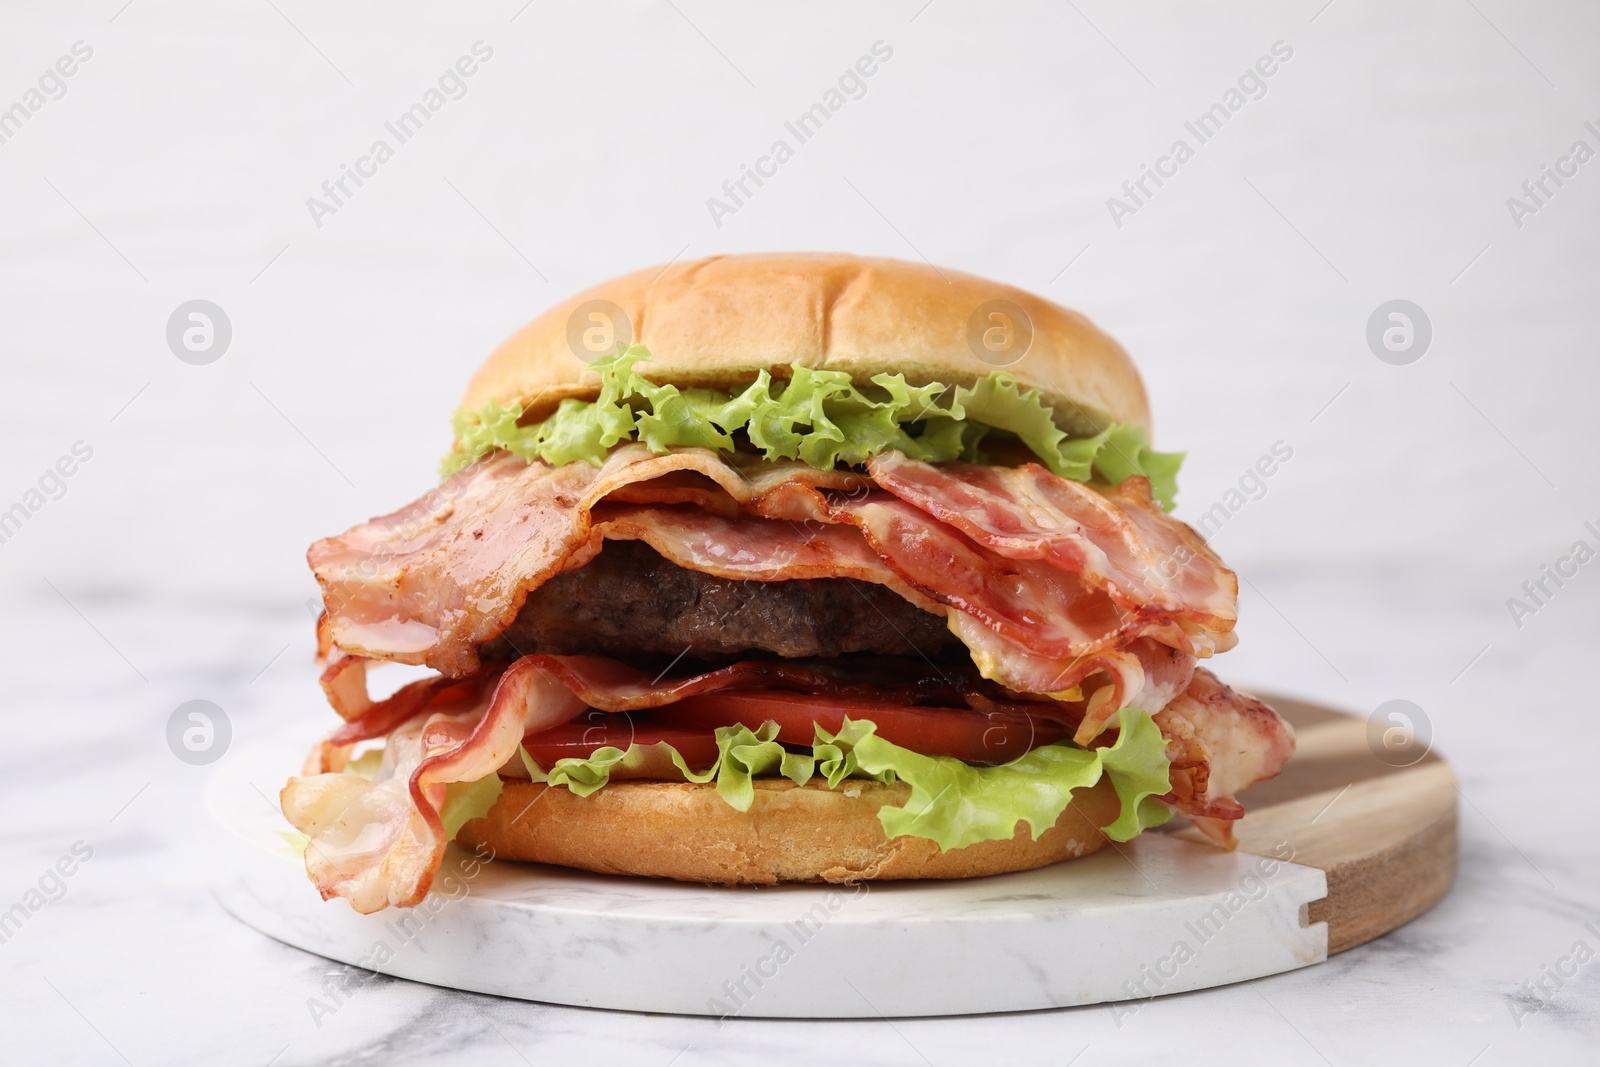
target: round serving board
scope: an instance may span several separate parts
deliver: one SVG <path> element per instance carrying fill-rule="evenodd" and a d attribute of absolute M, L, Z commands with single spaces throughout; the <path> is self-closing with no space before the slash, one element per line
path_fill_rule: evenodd
<path fill-rule="evenodd" d="M 1129 1000 L 1226 984 L 1314 964 L 1407 922 L 1441 898 L 1453 880 L 1457 856 L 1455 779 L 1447 763 L 1430 754 L 1408 767 L 1392 767 L 1368 747 L 1366 720 L 1292 700 L 1268 697 L 1298 731 L 1298 752 L 1278 778 L 1249 789 L 1237 853 L 1218 851 L 1181 822 L 1082 859 L 1034 871 L 959 881 L 725 888 L 586 874 L 559 868 L 479 860 L 453 846 L 429 899 L 417 907 L 358 916 L 342 901 L 323 902 L 308 881 L 275 805 L 276 791 L 304 754 L 293 741 L 238 749 L 219 764 L 208 786 L 208 808 L 235 847 L 216 892 L 224 907 L 248 925 L 282 942 L 371 971 L 459 989 L 562 1004 L 696 1015 L 835 1018 L 986 1013 Z"/>

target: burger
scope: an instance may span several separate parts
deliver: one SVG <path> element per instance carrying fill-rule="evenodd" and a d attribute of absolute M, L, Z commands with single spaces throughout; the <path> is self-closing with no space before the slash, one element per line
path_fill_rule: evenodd
<path fill-rule="evenodd" d="M 1193 529 L 1170 516 L 1181 455 L 1153 450 L 1146 390 L 1124 349 L 1080 315 L 1011 287 L 931 266 L 834 254 L 720 256 L 621 276 L 544 313 L 492 354 L 467 387 L 439 484 L 402 509 L 313 544 L 307 554 L 325 605 L 317 626 L 322 690 L 342 720 L 280 793 L 283 812 L 305 839 L 305 869 L 318 891 L 366 913 L 423 900 L 452 840 L 492 856 L 612 874 L 733 885 L 987 876 L 1078 858 L 1181 815 L 1222 847 L 1232 847 L 1241 789 L 1276 774 L 1295 746 L 1291 730 L 1269 706 L 1225 685 L 1198 663 L 1235 644 L 1237 580 Z M 386 662 L 428 669 L 381 700 L 369 693 L 368 672 Z"/>

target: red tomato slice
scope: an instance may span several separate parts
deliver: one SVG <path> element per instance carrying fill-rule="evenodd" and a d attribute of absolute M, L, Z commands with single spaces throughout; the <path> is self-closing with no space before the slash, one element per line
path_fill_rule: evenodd
<path fill-rule="evenodd" d="M 971 763 L 1002 763 L 1021 756 L 1033 748 L 1069 738 L 1073 729 L 1067 724 L 1020 711 L 984 711 L 913 706 L 831 696 L 817 696 L 774 690 L 726 690 L 695 696 L 654 710 L 662 723 L 678 727 L 698 727 L 708 735 L 715 727 L 742 724 L 753 730 L 770 720 L 779 723 L 779 741 L 808 746 L 814 741 L 813 723 L 837 733 L 846 717 L 876 723 L 878 735 L 899 746 L 929 756 L 951 756 Z"/>

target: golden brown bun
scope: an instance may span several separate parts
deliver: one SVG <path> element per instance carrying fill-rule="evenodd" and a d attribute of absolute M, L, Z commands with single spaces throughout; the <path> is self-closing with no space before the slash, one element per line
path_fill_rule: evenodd
<path fill-rule="evenodd" d="M 782 778 L 757 780 L 751 810 L 742 813 L 729 806 L 710 785 L 648 781 L 613 782 L 585 799 L 565 788 L 510 781 L 486 817 L 466 823 L 457 838 L 468 847 L 490 846 L 496 858 L 549 863 L 599 872 L 728 885 L 972 877 L 1031 869 L 1094 852 L 1107 841 L 1099 827 L 1111 823 L 1121 808 L 1108 779 L 1088 790 L 1078 790 L 1056 824 L 1033 841 L 1026 823 L 1020 823 L 1012 840 L 985 841 L 944 853 L 929 839 L 913 837 L 886 839 L 876 813 L 884 804 L 903 804 L 911 791 L 906 783 L 846 782 L 836 791 L 815 780 L 802 787 Z"/>
<path fill-rule="evenodd" d="M 475 411 L 488 402 L 521 402 L 529 418 L 541 418 L 563 398 L 596 396 L 599 378 L 575 352 L 587 350 L 569 342 L 569 325 L 582 304 L 607 300 L 625 313 L 633 342 L 646 345 L 654 358 L 640 370 L 652 380 L 687 386 L 735 387 L 751 381 L 762 368 L 783 379 L 792 365 L 848 371 L 859 384 L 876 374 L 900 372 L 915 386 L 935 381 L 966 386 L 992 370 L 1003 369 L 1027 386 L 1040 386 L 1062 426 L 1075 433 L 1093 432 L 1113 420 L 1149 427 L 1148 403 L 1142 381 L 1124 350 L 1083 316 L 1015 288 L 955 271 L 914 263 L 830 253 L 793 253 L 723 256 L 643 270 L 596 286 L 545 312 L 502 345 L 473 377 L 462 404 Z M 981 305 L 999 299 L 1021 307 L 1032 326 L 1032 342 L 1020 359 L 1004 365 L 978 358 L 969 340 L 969 326 Z M 590 323 L 585 312 L 574 336 Z"/>

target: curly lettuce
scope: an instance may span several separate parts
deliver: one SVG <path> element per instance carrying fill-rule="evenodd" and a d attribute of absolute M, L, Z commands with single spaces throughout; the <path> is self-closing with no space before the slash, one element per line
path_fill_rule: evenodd
<path fill-rule="evenodd" d="M 585 798 L 607 785 L 614 770 L 636 771 L 646 766 L 662 766 L 656 756 L 666 755 L 683 781 L 702 784 L 714 781 L 719 795 L 737 810 L 747 811 L 753 800 L 753 779 L 760 776 L 779 775 L 803 785 L 815 772 L 815 757 L 790 752 L 776 740 L 778 725 L 768 721 L 756 732 L 743 725 L 716 729 L 718 756 L 709 768 L 698 772 L 691 769 L 676 748 L 664 741 L 649 745 L 630 744 L 626 750 L 611 746 L 598 748 L 586 758 L 562 758 L 545 770 L 532 760 L 525 748 L 520 750 L 523 763 L 533 781 L 564 787 Z"/>
<path fill-rule="evenodd" d="M 446 795 L 440 813 L 447 840 L 453 840 L 466 822 L 484 816 L 498 799 L 504 784 L 496 773 L 475 781 L 449 783 L 446 788 Z"/>
<path fill-rule="evenodd" d="M 669 743 L 600 748 L 586 758 L 564 758 L 544 769 L 521 749 L 522 760 L 533 781 L 566 788 L 583 797 L 606 787 L 615 771 L 662 765 L 657 757 L 665 753 L 684 782 L 713 783 L 719 795 L 734 809 L 747 812 L 754 799 L 753 779 L 778 775 L 803 786 L 814 778 L 836 790 L 848 779 L 909 783 L 912 794 L 902 806 L 883 806 L 877 814 L 887 837 L 914 836 L 933 840 L 945 851 L 981 841 L 1012 838 L 1018 822 L 1026 822 L 1034 839 L 1055 823 L 1078 789 L 1090 788 L 1107 775 L 1121 801 L 1120 815 L 1103 830 L 1114 841 L 1125 841 L 1169 819 L 1171 811 L 1154 799 L 1170 791 L 1166 742 L 1148 713 L 1130 709 L 1121 712 L 1121 729 L 1114 745 L 1087 750 L 1065 743 L 1042 746 L 1006 764 L 977 766 L 953 758 L 921 755 L 882 739 L 871 721 L 846 719 L 836 735 L 817 725 L 811 753 L 795 753 L 777 741 L 778 725 L 770 720 L 754 731 L 742 725 L 716 729 L 717 757 L 709 768 L 695 772 Z"/>
<path fill-rule="evenodd" d="M 445 477 L 495 449 L 558 466 L 582 460 L 599 465 L 610 448 L 625 440 L 638 440 L 659 454 L 675 447 L 698 446 L 729 454 L 737 449 L 736 432 L 768 461 L 797 459 L 817 468 L 859 464 L 878 452 L 894 450 L 925 461 L 981 460 L 980 443 L 994 433 L 1018 439 L 1057 475 L 1082 482 L 1096 476 L 1114 485 L 1133 475 L 1148 477 L 1155 497 L 1170 511 L 1176 495 L 1176 475 L 1184 454 L 1154 452 L 1142 427 L 1116 422 L 1091 437 L 1071 437 L 1058 426 L 1039 389 L 1025 389 L 1011 375 L 993 371 L 970 386 L 910 385 L 901 373 L 873 375 L 870 387 L 857 387 L 848 373 L 796 366 L 787 380 L 774 379 L 765 369 L 739 393 L 650 382 L 636 368 L 651 357 L 643 346 L 635 345 L 591 364 L 601 377 L 600 394 L 593 400 L 566 398 L 544 419 L 522 426 L 523 406 L 488 403 L 480 411 L 458 410 L 452 420 L 456 441 L 440 466 Z"/>

